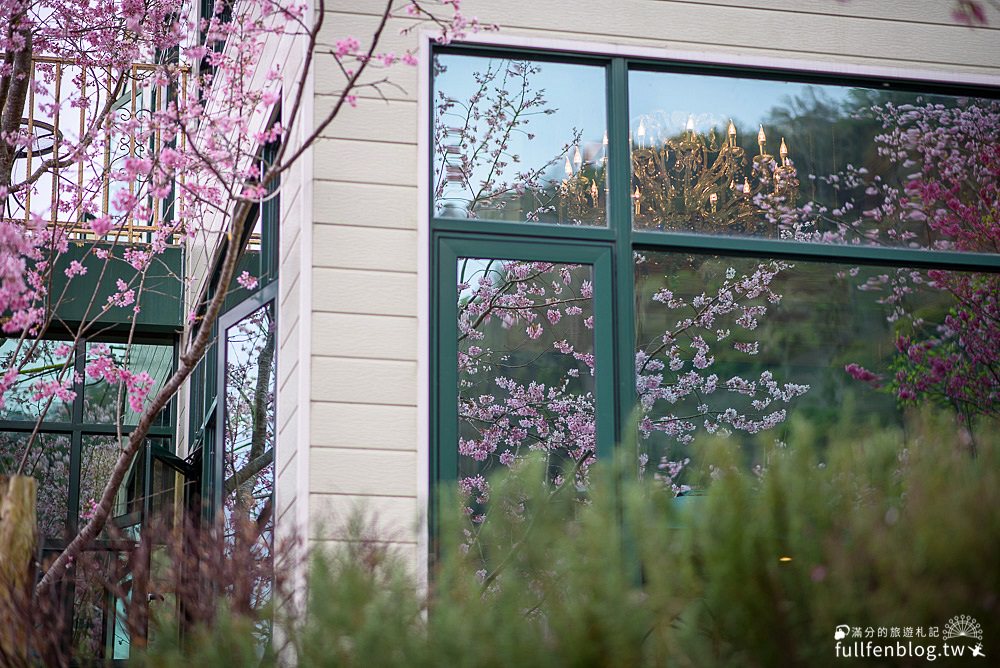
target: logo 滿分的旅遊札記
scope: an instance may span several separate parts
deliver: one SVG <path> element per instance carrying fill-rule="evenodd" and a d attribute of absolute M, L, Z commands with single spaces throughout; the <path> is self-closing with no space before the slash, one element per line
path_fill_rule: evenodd
<path fill-rule="evenodd" d="M 839 658 L 914 658 L 934 661 L 940 657 L 957 657 L 986 658 L 982 643 L 982 628 L 975 618 L 968 615 L 955 615 L 943 627 L 905 626 L 878 627 L 870 626 L 863 627 L 849 624 L 839 624 L 834 628 L 835 655 Z"/>

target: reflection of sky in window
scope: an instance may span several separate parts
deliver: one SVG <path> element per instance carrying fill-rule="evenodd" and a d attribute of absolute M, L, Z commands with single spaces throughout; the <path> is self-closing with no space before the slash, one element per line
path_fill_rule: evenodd
<path fill-rule="evenodd" d="M 470 299 L 476 292 L 485 276 L 488 269 L 495 272 L 502 270 L 503 261 L 492 259 L 468 258 L 459 258 L 457 267 L 458 271 L 457 279 L 460 289 L 458 298 L 460 302 Z M 499 275 L 493 281 L 499 280 Z"/>
<path fill-rule="evenodd" d="M 792 100 L 818 98 L 837 108 L 847 101 L 851 87 L 662 72 L 632 71 L 629 77 L 630 126 L 634 132 L 643 117 L 650 134 L 657 129 L 666 137 L 684 131 L 689 117 L 693 118 L 697 132 L 706 132 L 713 127 L 723 130 L 731 117 L 741 133 L 756 132 L 759 124 L 767 125 L 775 107 L 789 108 Z M 562 147 L 572 140 L 574 128 L 583 131 L 581 144 L 584 160 L 593 160 L 601 156 L 606 114 L 604 68 L 597 66 L 533 61 L 540 71 L 533 76 L 532 89 L 544 91 L 546 106 L 557 113 L 534 115 L 525 129 L 535 135 L 530 141 L 525 135 L 512 136 L 510 150 L 519 155 L 522 163 L 507 167 L 507 176 L 516 170 L 540 166 L 555 158 L 559 158 L 546 172 L 546 179 L 557 180 L 563 177 L 565 158 Z M 435 77 L 435 95 L 440 92 L 465 104 L 477 89 L 475 74 L 504 61 L 484 57 L 440 55 L 437 62 L 446 69 Z M 472 181 L 477 184 L 488 176 L 487 167 L 481 166 L 474 172 Z M 445 119 L 445 125 L 456 125 L 460 119 L 453 116 Z"/>
<path fill-rule="evenodd" d="M 807 99 L 813 94 L 837 106 L 846 101 L 850 88 L 845 87 L 765 80 L 657 72 L 632 71 L 629 77 L 630 127 L 634 132 L 642 117 L 648 127 L 651 118 L 665 136 L 676 135 L 684 130 L 689 118 L 693 119 L 696 132 L 704 133 L 713 127 L 724 130 L 731 118 L 741 132 L 756 132 L 760 123 L 766 125 L 774 107 L 788 107 L 790 99 Z"/>
<path fill-rule="evenodd" d="M 528 124 L 520 128 L 535 135 L 531 140 L 523 133 L 513 133 L 508 144 L 510 152 L 519 155 L 520 163 L 508 165 L 498 179 L 494 174 L 494 180 L 512 180 L 517 171 L 536 169 L 557 158 L 543 175 L 547 180 L 563 179 L 566 154 L 564 146 L 572 142 L 575 130 L 582 132 L 580 146 L 585 162 L 599 158 L 606 125 L 605 80 L 603 67 L 563 63 L 531 62 L 540 70 L 529 78 L 532 92 L 543 92 L 545 104 L 537 110 L 554 109 L 554 113 L 532 115 Z M 446 69 L 435 77 L 435 103 L 439 102 L 438 91 L 464 105 L 479 88 L 474 75 L 514 60 L 454 55 L 440 55 L 436 61 Z M 465 112 L 464 107 L 456 107 L 443 119 L 446 126 L 459 126 Z M 477 185 L 489 176 L 489 167 L 485 164 L 473 171 L 471 182 Z M 485 121 L 479 121 L 480 137 L 487 126 Z M 445 194 L 446 198 L 453 194 L 450 187 Z M 486 107 L 486 101 L 479 105 L 483 111 Z M 501 83 L 498 76 L 493 88 Z"/>

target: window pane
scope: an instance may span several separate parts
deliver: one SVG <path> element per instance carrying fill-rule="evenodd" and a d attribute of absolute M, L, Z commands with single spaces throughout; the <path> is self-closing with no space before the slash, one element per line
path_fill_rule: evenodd
<path fill-rule="evenodd" d="M 542 452 L 549 464 L 550 483 L 585 485 L 589 466 L 595 453 L 594 314 L 591 266 L 470 258 L 458 259 L 458 350 L 459 478 L 462 491 L 468 498 L 468 511 L 474 525 L 484 521 L 489 490 L 485 479 L 494 471 L 513 466 L 532 452 Z"/>
<path fill-rule="evenodd" d="M 176 484 L 178 475 L 175 470 L 168 466 L 159 459 L 152 458 L 151 487 L 148 493 L 150 500 L 150 507 L 154 517 L 165 519 L 173 517 Z M 150 442 L 168 450 L 172 450 L 172 444 L 167 439 L 157 439 Z"/>
<path fill-rule="evenodd" d="M 269 305 L 258 310 L 228 330 L 226 353 L 224 491 L 227 520 L 242 519 L 256 521 L 265 507 L 270 504 L 273 490 L 275 350 L 274 322 Z"/>
<path fill-rule="evenodd" d="M 113 517 L 120 518 L 117 523 L 121 526 L 130 526 L 139 520 L 138 513 L 142 513 L 144 500 L 147 494 L 146 475 L 147 458 L 144 446 L 134 458 L 116 497 L 113 513 Z"/>
<path fill-rule="evenodd" d="M 256 609 L 270 601 L 272 584 L 275 421 L 275 353 L 276 331 L 272 305 L 268 304 L 226 330 L 224 402 L 225 406 L 222 506 L 229 557 L 254 570 L 252 591 L 232 593 L 245 598 L 237 603 Z"/>
<path fill-rule="evenodd" d="M 440 54 L 435 60 L 434 135 L 434 212 L 435 216 L 576 225 L 606 225 L 606 138 L 605 69 L 595 66 Z"/>
<path fill-rule="evenodd" d="M 116 462 L 122 449 L 116 436 L 112 435 L 84 435 L 82 442 L 81 455 L 79 516 L 81 526 L 91 517 L 107 482 L 110 478 Z M 135 479 L 135 474 L 141 470 L 143 457 L 141 451 L 133 461 L 130 472 L 117 498 L 112 515 L 119 516 L 129 512 L 127 500 L 130 485 Z M 140 489 L 142 485 L 140 472 L 138 482 Z"/>
<path fill-rule="evenodd" d="M 646 416 L 641 426 L 640 461 L 648 471 L 683 491 L 683 466 L 690 453 L 687 445 L 709 433 L 724 433 L 743 448 L 748 464 L 766 467 L 767 451 L 781 446 L 791 428 L 807 428 L 821 450 L 832 437 L 864 436 L 880 429 L 902 429 L 909 405 L 920 395 L 920 410 L 931 410 L 934 402 L 996 411 L 999 386 L 994 375 L 1000 366 L 996 354 L 971 348 L 983 322 L 961 316 L 971 308 L 994 313 L 998 277 L 802 262 L 790 262 L 646 252 L 637 257 L 637 385 Z"/>
<path fill-rule="evenodd" d="M 117 368 L 125 368 L 135 376 L 144 373 L 149 375 L 147 398 L 154 396 L 173 370 L 173 346 L 159 344 L 87 343 L 87 363 L 101 356 L 109 356 Z M 132 409 L 127 388 L 119 382 L 109 383 L 104 376 L 93 377 L 88 366 L 84 396 L 84 422 L 107 424 L 118 423 L 120 414 L 122 424 L 137 424 L 140 413 Z M 160 427 L 168 424 L 166 415 L 161 415 L 155 424 Z"/>
<path fill-rule="evenodd" d="M 70 421 L 74 394 L 73 373 L 73 347 L 71 342 L 47 340 L 20 342 L 16 339 L 0 339 L 0 369 L 17 369 L 17 375 L 11 386 L 3 394 L 3 400 L 0 406 L 0 419 L 34 421 L 42 415 L 46 421 L 59 422 Z"/>
<path fill-rule="evenodd" d="M 996 193 L 981 195 L 996 179 L 992 156 L 1000 123 L 1000 103 L 990 100 L 854 87 L 633 70 L 629 76 L 633 219 L 635 229 L 755 236 L 821 242 L 968 250 L 996 253 L 995 242 L 977 232 L 996 202 Z M 967 209 L 955 205 L 954 196 L 970 205 Z"/>
<path fill-rule="evenodd" d="M 27 456 L 23 472 L 38 479 L 36 502 L 37 523 L 41 539 L 63 540 L 66 536 L 66 525 L 68 517 L 68 505 L 71 441 L 69 435 L 41 433 L 37 435 Z M 16 471 L 25 451 L 29 433 L 0 433 L 0 475 L 11 475 Z"/>
<path fill-rule="evenodd" d="M 109 578 L 114 578 L 118 571 L 123 570 L 121 565 L 124 560 L 118 553 L 89 551 L 85 553 L 77 560 L 73 601 L 72 641 L 76 654 L 85 663 L 106 656 L 110 638 L 115 632 L 115 599 L 105 586 Z"/>

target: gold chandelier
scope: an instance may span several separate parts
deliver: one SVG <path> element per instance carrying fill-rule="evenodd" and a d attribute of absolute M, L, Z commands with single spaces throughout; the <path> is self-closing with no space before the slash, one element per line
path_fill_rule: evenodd
<path fill-rule="evenodd" d="M 794 206 L 799 184 L 783 137 L 779 149 L 780 164 L 766 149 L 767 138 L 762 124 L 757 136 L 758 154 L 748 161 L 747 152 L 737 144 L 737 128 L 730 119 L 724 141 L 720 144 L 714 127 L 709 132 L 707 138 L 695 131 L 693 116 L 689 117 L 684 133 L 671 137 L 648 136 L 644 120 L 640 120 L 631 149 L 633 218 L 635 228 L 722 233 L 767 234 L 767 224 L 761 212 L 762 197 Z"/>
<path fill-rule="evenodd" d="M 565 156 L 565 176 L 558 185 L 558 222 L 572 224 L 589 224 L 606 221 L 607 187 L 607 151 L 608 139 L 605 133 L 599 154 L 588 160 L 584 160 L 579 143 L 572 146 Z"/>

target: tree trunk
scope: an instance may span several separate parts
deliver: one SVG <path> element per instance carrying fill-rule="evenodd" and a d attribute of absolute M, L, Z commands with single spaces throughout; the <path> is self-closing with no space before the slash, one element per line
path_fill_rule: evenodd
<path fill-rule="evenodd" d="M 11 73 L 0 81 L 0 132 L 2 137 L 14 137 L 21 129 L 21 120 L 24 113 L 29 86 L 32 63 L 32 36 L 30 30 L 23 30 L 24 48 L 16 52 L 8 52 L 4 54 L 4 61 L 11 69 Z M 19 148 L 9 141 L 0 141 L 0 186 L 6 188 L 11 185 L 14 160 Z"/>
<path fill-rule="evenodd" d="M 0 625 L 0 655 L 8 660 L 26 658 L 28 639 L 25 633 L 27 625 L 8 622 L 23 618 L 30 604 L 32 592 L 32 567 L 36 546 L 36 500 L 37 482 L 35 478 L 27 476 L 0 476 L 0 620 L 7 620 Z"/>

